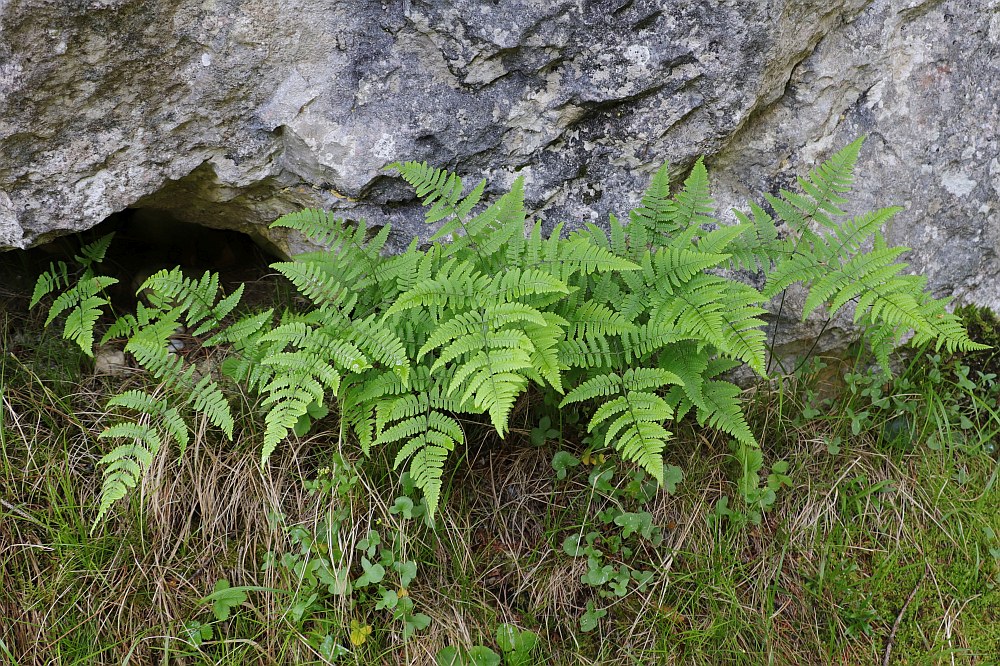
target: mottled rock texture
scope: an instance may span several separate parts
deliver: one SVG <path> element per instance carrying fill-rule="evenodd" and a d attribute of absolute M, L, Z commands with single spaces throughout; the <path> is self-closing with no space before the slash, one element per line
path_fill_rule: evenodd
<path fill-rule="evenodd" d="M 740 204 L 750 193 L 777 189 L 859 134 L 870 136 L 859 169 L 858 206 L 906 205 L 890 231 L 891 240 L 915 248 L 910 258 L 936 291 L 1000 308 L 1000 136 L 1000 0 L 807 0 L 604 1 L 502 0 L 339 2 L 329 0 L 0 0 L 0 248 L 26 247 L 57 235 L 92 227 L 110 214 L 128 207 L 170 210 L 178 218 L 207 225 L 257 231 L 280 214 L 307 205 L 339 209 L 346 216 L 394 222 L 400 243 L 419 229 L 421 212 L 408 189 L 383 170 L 394 159 L 420 159 L 504 186 L 520 173 L 526 177 L 528 202 L 549 222 L 599 220 L 633 206 L 655 167 L 669 159 L 679 174 L 700 154 L 706 154 L 717 199 L 724 208 Z"/>

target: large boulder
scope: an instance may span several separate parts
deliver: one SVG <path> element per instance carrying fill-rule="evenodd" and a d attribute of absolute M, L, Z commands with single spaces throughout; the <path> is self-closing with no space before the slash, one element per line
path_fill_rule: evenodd
<path fill-rule="evenodd" d="M 549 222 L 602 220 L 635 204 L 653 170 L 668 159 L 679 175 L 699 155 L 706 154 L 716 196 L 724 210 L 763 190 L 774 191 L 859 134 L 870 137 L 858 168 L 857 209 L 892 204 L 907 206 L 890 229 L 890 240 L 915 248 L 909 258 L 937 292 L 1000 308 L 997 249 L 1000 236 L 1000 109 L 1000 3 L 996 0 L 714 0 L 710 2 L 539 0 L 372 1 L 274 0 L 0 0 L 0 248 L 24 248 L 66 233 L 87 229 L 125 207 L 165 210 L 178 219 L 267 236 L 265 225 L 284 212 L 309 205 L 338 209 L 345 217 L 394 222 L 397 244 L 421 230 L 421 211 L 409 190 L 384 170 L 395 159 L 424 160 L 503 187 L 524 174 L 528 203 Z"/>

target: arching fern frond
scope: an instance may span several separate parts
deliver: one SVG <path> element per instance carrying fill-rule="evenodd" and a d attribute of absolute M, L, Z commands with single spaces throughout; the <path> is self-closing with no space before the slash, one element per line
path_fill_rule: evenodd
<path fill-rule="evenodd" d="M 652 391 L 666 386 L 683 384 L 681 378 L 669 371 L 657 368 L 638 368 L 626 370 L 623 374 L 607 373 L 589 379 L 571 391 L 560 403 L 560 407 L 602 397 L 602 403 L 595 412 L 588 426 L 590 432 L 609 419 L 606 438 L 625 459 L 637 463 L 662 483 L 663 479 L 662 451 L 671 434 L 661 424 L 673 417 L 673 410 L 664 399 Z"/>
<path fill-rule="evenodd" d="M 218 327 L 222 321 L 239 303 L 244 288 L 242 284 L 233 294 L 220 298 L 219 274 L 206 271 L 200 279 L 188 278 L 179 267 L 169 270 L 162 270 L 149 277 L 139 288 L 138 292 L 145 293 L 154 305 L 164 310 L 178 308 L 183 315 L 184 321 L 191 335 L 198 336 Z"/>
<path fill-rule="evenodd" d="M 161 446 L 161 439 L 155 429 L 147 425 L 127 422 L 116 424 L 105 429 L 98 437 L 102 439 L 130 439 L 130 443 L 118 446 L 101 458 L 100 463 L 105 466 L 100 503 L 94 525 L 96 526 L 114 503 L 126 496 L 129 490 L 135 488 L 144 473 L 149 467 Z"/>

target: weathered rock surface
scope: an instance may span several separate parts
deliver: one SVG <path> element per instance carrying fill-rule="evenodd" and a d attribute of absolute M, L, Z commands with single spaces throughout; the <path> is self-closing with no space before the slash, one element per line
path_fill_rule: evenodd
<path fill-rule="evenodd" d="M 717 198 L 724 207 L 740 204 L 752 191 L 775 190 L 859 134 L 871 137 L 859 166 L 858 209 L 897 203 L 907 206 L 890 231 L 891 240 L 913 247 L 913 266 L 929 274 L 935 291 L 1000 308 L 1000 95 L 1000 1 L 826 0 L 599 1 L 459 0 L 452 2 L 279 0 L 0 0 L 0 248 L 26 247 L 57 235 L 92 227 L 110 214 L 128 207 L 165 209 L 184 221 L 256 232 L 280 214 L 307 205 L 339 209 L 346 216 L 394 222 L 402 240 L 421 229 L 421 212 L 408 189 L 383 170 L 394 159 L 418 159 L 505 186 L 519 173 L 526 177 L 528 203 L 553 222 L 599 220 L 633 206 L 655 167 L 668 158 L 681 172 L 700 154 L 707 155 Z"/>

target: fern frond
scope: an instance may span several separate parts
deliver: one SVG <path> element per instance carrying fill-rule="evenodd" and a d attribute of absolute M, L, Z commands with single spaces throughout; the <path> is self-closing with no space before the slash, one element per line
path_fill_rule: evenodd
<path fill-rule="evenodd" d="M 557 277 L 541 270 L 512 268 L 499 276 L 493 278 L 488 289 L 491 297 L 502 303 L 510 302 L 528 295 L 558 293 L 563 294 L 568 294 L 569 290 L 565 282 Z"/>
<path fill-rule="evenodd" d="M 277 262 L 270 266 L 289 279 L 299 292 L 320 308 L 337 310 L 345 316 L 349 316 L 357 302 L 358 295 L 351 289 L 351 285 L 360 277 L 360 271 L 357 270 L 347 275 L 333 275 L 321 264 L 314 262 L 292 261 L 294 262 Z"/>
<path fill-rule="evenodd" d="M 261 453 L 260 465 L 264 467 L 279 443 L 285 439 L 298 422 L 300 418 L 308 413 L 308 406 L 314 401 L 301 399 L 302 393 L 291 391 L 277 399 L 275 407 L 268 412 L 265 417 L 265 430 Z"/>
<path fill-rule="evenodd" d="M 419 449 L 411 459 L 409 471 L 415 486 L 423 492 L 429 515 L 432 519 L 440 501 L 444 463 L 447 458 L 449 451 L 444 447 L 433 445 L 428 445 Z"/>
<path fill-rule="evenodd" d="M 800 232 L 808 227 L 810 221 L 814 221 L 828 229 L 835 229 L 837 225 L 833 218 L 842 217 L 847 214 L 839 207 L 847 201 L 841 195 L 850 191 L 853 181 L 853 172 L 864 138 L 859 138 L 833 155 L 816 169 L 811 171 L 808 178 L 798 178 L 798 184 L 806 194 L 802 195 L 785 190 L 780 191 L 780 197 L 764 195 L 777 214 L 794 229 Z"/>
<path fill-rule="evenodd" d="M 80 348 L 89 356 L 93 357 L 94 328 L 101 313 L 101 307 L 109 302 L 106 298 L 92 296 L 80 301 L 77 306 L 71 310 L 64 325 L 63 338 L 77 343 Z"/>
<path fill-rule="evenodd" d="M 76 343 L 86 355 L 93 357 L 94 328 L 104 305 L 108 304 L 108 300 L 101 295 L 107 287 L 117 283 L 117 279 L 105 276 L 82 277 L 75 286 L 67 289 L 57 297 L 50 307 L 45 325 L 49 326 L 56 317 L 69 310 L 61 337 Z M 40 275 L 33 297 L 43 298 L 51 288 L 59 288 L 66 276 L 62 273 L 54 273 Z"/>
<path fill-rule="evenodd" d="M 683 385 L 683 380 L 677 375 L 670 371 L 657 368 L 636 368 L 627 370 L 623 374 L 613 373 L 601 374 L 586 381 L 568 393 L 560 403 L 560 409 L 570 404 L 617 394 L 626 391 L 641 391 L 653 388 L 659 388 L 672 384 Z"/>
<path fill-rule="evenodd" d="M 662 451 L 671 434 L 660 423 L 673 417 L 673 411 L 669 404 L 659 396 L 645 389 L 658 388 L 680 382 L 678 377 L 667 371 L 650 368 L 629 369 L 622 375 L 608 373 L 588 380 L 569 393 L 559 406 L 601 397 L 618 396 L 601 404 L 594 414 L 588 426 L 590 433 L 603 422 L 613 419 L 607 429 L 606 437 L 626 460 L 636 462 L 662 483 L 663 479 Z"/>
<path fill-rule="evenodd" d="M 449 259 L 439 270 L 436 276 L 420 281 L 409 290 L 400 295 L 394 304 L 386 311 L 385 318 L 408 309 L 434 306 L 445 307 L 460 311 L 478 302 L 479 298 L 489 287 L 492 279 L 478 271 L 472 262 Z"/>
<path fill-rule="evenodd" d="M 179 356 L 169 353 L 166 342 L 169 337 L 175 333 L 179 323 L 179 308 L 168 313 L 161 319 L 152 322 L 133 335 L 126 344 L 125 351 L 133 355 L 136 361 L 157 379 L 164 382 L 169 388 L 189 380 L 193 367 L 185 371 L 183 361 Z"/>
<path fill-rule="evenodd" d="M 653 284 L 671 293 L 673 288 L 684 285 L 695 276 L 708 269 L 720 266 L 728 260 L 731 255 L 675 247 L 657 248 L 655 253 L 651 255 L 648 266 L 653 272 Z"/>
<path fill-rule="evenodd" d="M 79 253 L 73 257 L 78 263 L 86 269 L 92 270 L 94 264 L 102 262 L 111 243 L 115 234 L 112 232 L 101 237 L 81 247 Z"/>
<path fill-rule="evenodd" d="M 179 308 L 183 315 L 186 326 L 195 337 L 219 326 L 224 318 L 237 306 L 242 296 L 244 285 L 240 286 L 234 293 L 219 300 L 220 290 L 219 274 L 208 271 L 199 279 L 187 277 L 178 266 L 170 270 L 162 270 L 149 277 L 139 288 L 138 292 L 145 292 L 154 305 L 164 310 Z"/>
<path fill-rule="evenodd" d="M 44 297 L 58 289 L 63 289 L 69 286 L 70 280 L 68 273 L 68 267 L 65 262 L 60 261 L 55 263 L 50 263 L 49 269 L 40 274 L 36 281 L 30 301 L 29 305 L 29 309 L 33 309 Z"/>
<path fill-rule="evenodd" d="M 445 170 L 431 167 L 426 163 L 407 162 L 390 164 L 388 168 L 397 170 L 415 189 L 416 193 L 423 201 L 423 206 L 432 206 L 425 216 L 425 221 L 430 224 L 446 221 L 432 238 L 434 240 L 453 234 L 460 230 L 466 218 L 479 201 L 485 188 L 485 180 L 480 182 L 465 199 L 461 198 L 463 183 L 460 177 Z"/>
<path fill-rule="evenodd" d="M 559 345 L 565 338 L 565 330 L 566 322 L 559 316 L 552 313 L 543 313 L 545 324 L 541 325 L 530 323 L 524 326 L 524 330 L 530 341 L 532 349 L 530 353 L 530 369 L 525 373 L 540 385 L 546 382 L 559 393 L 563 392 L 561 372 L 568 367 L 561 362 Z"/>
<path fill-rule="evenodd" d="M 269 309 L 242 317 L 203 342 L 203 346 L 215 346 L 226 343 L 232 343 L 240 346 L 250 339 L 258 340 L 274 317 L 274 308 Z"/>
<path fill-rule="evenodd" d="M 507 245 L 524 240 L 524 229 L 526 214 L 524 207 L 524 177 L 517 177 L 509 192 L 505 194 L 492 205 L 467 224 L 467 240 L 476 242 L 476 251 L 485 258 L 498 253 Z M 465 243 L 460 239 L 451 249 L 453 254 L 464 249 Z"/>
<path fill-rule="evenodd" d="M 669 236 L 677 230 L 676 216 L 677 212 L 677 204 L 670 196 L 670 188 L 669 163 L 664 163 L 655 173 L 641 200 L 641 206 L 630 212 L 630 223 L 647 231 L 646 238 Z"/>
<path fill-rule="evenodd" d="M 758 306 L 763 297 L 750 286 L 705 273 L 696 276 L 673 293 L 674 298 L 655 304 L 650 319 L 661 325 L 673 326 L 688 337 L 709 342 L 721 352 L 742 360 L 762 376 L 766 374 L 764 322 L 757 317 L 766 311 Z"/>
<path fill-rule="evenodd" d="M 161 447 L 160 437 L 152 427 L 132 422 L 125 422 L 110 426 L 97 436 L 101 439 L 130 439 L 131 443 L 118 446 L 101 458 L 100 462 L 105 468 L 98 514 L 94 522 L 95 527 L 114 503 L 126 496 L 129 490 L 135 488 L 142 476 L 152 463 L 153 459 Z"/>
<path fill-rule="evenodd" d="M 108 407 L 119 407 L 131 410 L 139 414 L 159 419 L 161 427 L 177 442 L 182 456 L 189 441 L 189 428 L 177 410 L 169 405 L 166 399 L 158 398 L 144 391 L 133 389 L 113 396 L 107 403 Z"/>
<path fill-rule="evenodd" d="M 709 364 L 708 353 L 696 343 L 691 341 L 682 341 L 673 345 L 658 356 L 658 366 L 671 373 L 680 379 L 679 385 L 683 393 L 693 405 L 705 410 L 710 409 L 702 394 L 702 387 Z"/>
<path fill-rule="evenodd" d="M 751 271 L 760 271 L 769 272 L 773 263 L 786 257 L 790 251 L 780 239 L 774 219 L 756 203 L 750 202 L 750 216 L 738 210 L 733 211 L 743 232 L 742 236 L 729 245 L 729 251 L 732 255 L 731 269 L 742 267 Z"/>
<path fill-rule="evenodd" d="M 708 174 L 704 164 L 703 158 L 699 158 L 696 162 L 684 184 L 683 188 L 674 198 L 676 212 L 674 216 L 672 232 L 676 230 L 683 230 L 696 229 L 703 225 L 716 223 L 712 216 L 714 212 L 714 203 L 709 192 Z"/>
<path fill-rule="evenodd" d="M 349 329 L 346 334 L 346 339 L 357 345 L 370 360 L 378 363 L 394 372 L 405 382 L 411 370 L 410 361 L 405 345 L 396 332 L 396 327 L 385 323 L 392 323 L 391 319 L 384 323 L 379 315 L 374 314 L 362 319 L 352 321 Z"/>
<path fill-rule="evenodd" d="M 555 256 L 547 258 L 539 258 L 534 262 L 525 262 L 525 266 L 540 265 L 564 282 L 568 281 L 576 273 L 590 274 L 600 273 L 639 270 L 639 265 L 609 249 L 593 242 L 593 232 L 578 231 L 571 234 L 569 238 L 558 244 L 558 252 Z M 598 233 L 605 233 L 598 228 Z"/>
<path fill-rule="evenodd" d="M 829 268 L 827 273 L 812 283 L 803 308 L 803 320 L 821 305 L 831 300 L 829 311 L 834 314 L 845 304 L 862 293 L 888 282 L 903 269 L 904 265 L 896 263 L 897 258 L 908 249 L 896 247 L 854 256 L 842 266 Z"/>
<path fill-rule="evenodd" d="M 466 388 L 460 402 L 472 401 L 477 408 L 489 413 L 493 424 L 499 434 L 503 435 L 508 428 L 507 418 L 517 397 L 527 385 L 527 380 L 522 373 L 531 368 L 531 358 L 529 353 L 522 348 L 499 348 L 479 351 L 457 369 L 448 389 L 449 395 L 454 395 L 459 388 Z"/>
<path fill-rule="evenodd" d="M 340 242 L 342 238 L 352 233 L 353 229 L 349 227 L 344 219 L 335 217 L 331 212 L 319 209 L 305 209 L 284 215 L 271 224 L 271 228 L 289 228 L 297 231 L 317 245 L 324 247 L 329 247 Z"/>
<path fill-rule="evenodd" d="M 288 346 L 296 347 L 302 355 L 301 359 L 293 355 L 272 353 L 272 358 L 284 359 L 270 364 L 288 371 L 310 372 L 309 363 L 320 364 L 312 368 L 313 373 L 325 369 L 328 375 L 337 371 L 326 363 L 327 359 L 336 362 L 337 366 L 350 372 L 360 372 L 371 366 L 363 352 L 351 342 L 338 337 L 339 331 L 330 332 L 321 328 L 316 328 L 303 321 L 293 321 L 279 325 L 259 338 L 264 343 L 275 343 L 275 349 L 284 349 Z M 332 385 L 330 390 L 336 390 Z"/>
<path fill-rule="evenodd" d="M 697 412 L 697 418 L 700 425 L 708 425 L 731 435 L 744 444 L 759 446 L 747 423 L 739 402 L 737 398 L 741 392 L 739 387 L 729 382 L 717 380 L 703 382 L 702 389 L 702 394 L 706 408 L 698 407 Z"/>
<path fill-rule="evenodd" d="M 222 430 L 228 439 L 232 440 L 235 423 L 227 400 L 219 387 L 210 375 L 205 375 L 196 383 L 191 392 L 190 401 L 195 411 L 204 414 L 212 424 Z"/>
<path fill-rule="evenodd" d="M 582 336 L 593 335 L 607 336 L 612 335 L 618 335 L 635 330 L 635 325 L 618 312 L 604 304 L 593 300 L 588 300 L 575 307 L 563 309 L 560 313 L 567 323 L 567 337 L 573 338 Z"/>

